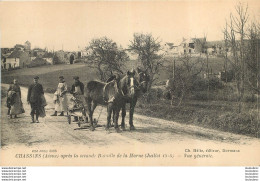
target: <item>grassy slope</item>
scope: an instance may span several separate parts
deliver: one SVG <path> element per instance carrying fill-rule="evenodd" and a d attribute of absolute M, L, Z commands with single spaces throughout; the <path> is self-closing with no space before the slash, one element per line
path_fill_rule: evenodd
<path fill-rule="evenodd" d="M 79 76 L 81 80 L 84 84 L 90 80 L 94 80 L 97 76 L 95 71 L 84 64 L 78 64 L 68 65 L 62 64 L 60 65 L 48 66 L 44 66 L 35 68 L 21 69 L 8 72 L 2 72 L 2 83 L 11 83 L 14 78 L 18 79 L 20 85 L 26 86 L 30 85 L 33 81 L 33 77 L 37 74 L 40 78 L 39 81 L 47 92 L 52 92 L 56 89 L 58 82 L 58 76 L 63 75 L 69 87 L 73 84 L 73 76 Z"/>
<path fill-rule="evenodd" d="M 160 68 L 159 72 L 159 76 L 157 81 L 154 83 L 162 82 L 166 82 L 167 79 L 172 76 L 172 72 L 168 72 L 169 67 L 172 67 L 173 63 L 173 58 L 171 57 L 167 57 L 165 63 L 164 61 L 164 66 L 166 67 Z M 213 73 L 217 73 L 223 71 L 223 67 L 224 63 L 225 60 L 223 58 L 215 57 L 209 57 L 208 61 L 209 67 L 209 71 L 211 71 L 211 68 Z M 176 59 L 175 65 L 177 66 L 181 64 L 181 62 L 177 60 Z M 202 58 L 204 62 L 204 68 L 206 68 L 206 58 Z M 194 61 L 198 58 L 194 57 L 189 60 L 192 62 Z M 202 75 L 204 73 L 206 73 L 202 71 Z"/>

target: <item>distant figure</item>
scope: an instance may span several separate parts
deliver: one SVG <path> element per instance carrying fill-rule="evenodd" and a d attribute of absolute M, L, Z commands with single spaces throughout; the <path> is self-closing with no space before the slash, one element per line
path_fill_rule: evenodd
<path fill-rule="evenodd" d="M 8 113 L 6 114 L 10 115 L 10 117 L 11 119 L 13 114 L 15 119 L 16 117 L 17 119 L 17 115 L 20 114 L 24 113 L 24 110 L 23 105 L 21 99 L 21 92 L 19 84 L 18 86 L 18 82 L 15 78 L 13 81 L 13 84 L 11 84 L 7 92 L 7 101 Z"/>
<path fill-rule="evenodd" d="M 63 76 L 60 76 L 59 78 L 59 82 L 56 92 L 54 94 L 55 111 L 51 116 L 57 116 L 57 112 L 61 112 L 59 116 L 64 116 L 64 112 L 67 112 L 68 110 L 68 101 L 66 93 L 67 95 L 67 85 L 65 81 Z"/>
<path fill-rule="evenodd" d="M 40 112 L 44 103 L 45 104 L 43 99 L 44 97 L 44 93 L 42 85 L 38 83 L 39 77 L 37 76 L 35 76 L 33 80 L 34 82 L 34 83 L 30 85 L 28 90 L 27 101 L 31 106 L 31 113 L 32 123 L 35 123 L 34 115 L 36 115 L 36 123 L 39 123 L 38 117 L 39 117 L 41 112 Z"/>
<path fill-rule="evenodd" d="M 72 53 L 70 56 L 70 64 L 73 64 L 74 59 L 74 55 Z"/>

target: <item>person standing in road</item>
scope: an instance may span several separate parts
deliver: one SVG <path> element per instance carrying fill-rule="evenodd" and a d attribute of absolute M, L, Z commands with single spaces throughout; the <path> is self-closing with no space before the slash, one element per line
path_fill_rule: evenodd
<path fill-rule="evenodd" d="M 42 85 L 38 83 L 39 77 L 37 76 L 35 76 L 33 80 L 34 82 L 34 83 L 30 85 L 28 90 L 27 101 L 31 106 L 31 113 L 32 123 L 35 123 L 34 115 L 36 115 L 36 123 L 39 123 L 38 116 L 39 118 L 41 106 L 42 104 L 42 100 L 41 96 L 45 94 L 44 93 Z"/>
<path fill-rule="evenodd" d="M 23 105 L 21 99 L 21 92 L 20 87 L 17 80 L 15 78 L 13 81 L 13 84 L 11 84 L 7 92 L 7 100 L 8 114 L 8 116 L 9 114 L 11 119 L 13 114 L 15 119 L 16 117 L 17 119 L 17 115 L 20 114 L 24 113 Z"/>
<path fill-rule="evenodd" d="M 61 112 L 59 116 L 64 116 L 64 112 L 67 112 L 68 110 L 68 101 L 66 93 L 67 93 L 67 85 L 65 81 L 63 76 L 60 76 L 59 78 L 59 82 L 56 92 L 54 94 L 54 98 L 55 110 L 54 114 L 50 115 L 53 116 L 57 116 L 57 113 L 60 112 Z"/>
<path fill-rule="evenodd" d="M 73 78 L 74 80 L 74 84 L 73 84 L 70 92 L 73 96 L 75 98 L 79 101 L 80 104 L 84 104 L 84 84 L 81 82 L 80 81 L 78 76 L 74 76 Z M 74 117 L 74 121 L 78 121 L 78 118 L 76 117 Z M 74 102 L 73 107 L 74 108 L 78 107 L 77 106 Z"/>

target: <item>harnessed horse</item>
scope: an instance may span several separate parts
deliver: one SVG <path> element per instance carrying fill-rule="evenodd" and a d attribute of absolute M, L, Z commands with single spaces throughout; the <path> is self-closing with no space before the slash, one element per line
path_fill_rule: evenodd
<path fill-rule="evenodd" d="M 138 97 L 142 94 L 140 93 L 144 93 L 147 91 L 148 83 L 150 79 L 149 75 L 145 72 L 147 71 L 142 71 L 141 69 L 137 68 L 137 75 L 133 69 L 132 72 L 127 72 L 128 75 L 132 74 L 131 75 L 127 80 L 127 76 L 126 76 L 118 82 L 118 89 L 121 96 L 118 98 L 121 98 L 119 106 L 122 107 L 118 110 L 114 110 L 112 107 L 113 115 L 113 120 L 117 122 L 114 123 L 117 124 L 118 120 L 118 116 L 121 108 L 122 110 L 122 119 L 121 126 L 122 130 L 125 130 L 125 124 L 126 108 L 126 104 L 130 102 L 130 107 L 129 120 L 130 130 L 134 130 L 135 128 L 133 124 L 133 118 L 134 110 Z M 109 78 L 108 80 L 113 81 L 115 78 L 115 76 L 113 80 L 113 78 Z M 129 85 L 129 89 L 125 89 L 126 85 Z M 108 122 L 106 129 L 108 129 L 110 124 Z M 111 113 L 109 112 L 108 116 Z M 107 110 L 110 111 L 112 110 Z"/>
<path fill-rule="evenodd" d="M 93 114 L 95 109 L 98 104 L 105 105 L 107 105 L 107 127 L 109 127 L 112 112 L 116 113 L 114 114 L 114 119 L 115 128 L 118 129 L 118 125 L 116 120 L 119 118 L 115 116 L 119 114 L 122 104 L 122 100 L 123 98 L 121 89 L 118 86 L 119 83 L 115 80 L 113 80 L 107 83 L 96 81 L 92 81 L 88 82 L 84 90 L 84 95 L 87 106 L 86 110 L 89 117 L 90 122 L 91 130 L 94 131 L 93 120 Z M 125 76 L 122 80 L 125 80 L 129 78 L 135 76 L 130 73 Z M 129 91 L 126 89 L 132 89 L 128 86 L 126 86 L 124 91 Z"/>
<path fill-rule="evenodd" d="M 150 78 L 148 74 L 144 71 L 138 68 L 137 69 L 137 73 L 134 80 L 137 82 L 133 85 L 130 81 L 130 85 L 132 92 L 134 89 L 134 94 L 133 92 L 129 94 L 123 92 L 124 94 L 124 98 L 122 102 L 122 108 L 121 106 L 122 112 L 122 119 L 121 126 L 122 130 L 125 130 L 125 124 L 126 108 L 126 104 L 128 103 L 130 104 L 129 119 L 130 130 L 134 130 L 135 128 L 133 122 L 134 109 L 139 96 L 142 94 L 140 93 L 144 93 L 146 92 L 148 87 L 148 83 L 150 80 Z M 121 80 L 120 83 L 122 83 Z"/>

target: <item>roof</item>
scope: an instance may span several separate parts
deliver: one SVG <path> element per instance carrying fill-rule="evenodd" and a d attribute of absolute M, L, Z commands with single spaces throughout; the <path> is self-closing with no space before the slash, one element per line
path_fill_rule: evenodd
<path fill-rule="evenodd" d="M 169 46 L 169 49 L 173 49 L 174 45 L 174 43 L 172 43 L 166 42 L 165 44 Z"/>
<path fill-rule="evenodd" d="M 24 45 L 18 44 L 16 44 L 15 47 L 18 48 L 19 47 L 24 48 Z"/>
<path fill-rule="evenodd" d="M 18 50 L 14 51 L 6 58 L 20 58 L 20 56 L 25 52 L 21 51 L 16 51 Z"/>

